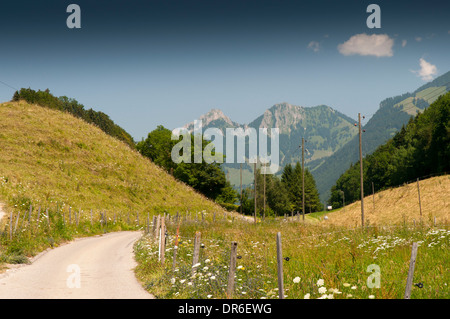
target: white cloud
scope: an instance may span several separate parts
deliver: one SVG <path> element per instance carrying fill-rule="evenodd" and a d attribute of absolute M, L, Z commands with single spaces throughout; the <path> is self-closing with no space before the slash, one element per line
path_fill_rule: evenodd
<path fill-rule="evenodd" d="M 422 41 L 422 37 L 417 37 L 414 39 L 418 42 L 421 42 Z"/>
<path fill-rule="evenodd" d="M 420 70 L 413 70 L 412 72 L 418 75 L 422 80 L 427 81 L 431 81 L 438 71 L 436 66 L 428 62 L 422 58 L 421 57 L 419 61 L 420 63 Z"/>
<path fill-rule="evenodd" d="M 401 46 L 404 47 L 406 46 L 407 42 L 407 40 L 402 40 Z"/>
<path fill-rule="evenodd" d="M 308 44 L 307 48 L 310 49 L 311 49 L 315 52 L 318 52 L 320 49 L 320 44 L 316 41 L 312 41 Z"/>
<path fill-rule="evenodd" d="M 358 34 L 351 37 L 350 39 L 343 43 L 338 45 L 338 49 L 340 53 L 347 56 L 356 54 L 364 56 L 389 57 L 393 56 L 392 48 L 395 41 L 386 34 L 378 34 L 369 35 L 365 34 Z"/>

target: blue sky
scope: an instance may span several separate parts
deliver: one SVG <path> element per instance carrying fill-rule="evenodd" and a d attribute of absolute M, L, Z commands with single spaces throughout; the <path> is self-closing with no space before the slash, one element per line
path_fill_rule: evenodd
<path fill-rule="evenodd" d="M 368 116 L 374 113 L 382 99 L 414 90 L 426 82 L 450 70 L 450 3 L 446 1 L 353 1 L 213 0 L 82 1 L 76 0 L 26 1 L 18 0 L 0 4 L 1 47 L 0 52 L 0 81 L 16 88 L 49 89 L 55 95 L 75 98 L 86 107 L 105 112 L 117 123 L 139 140 L 160 124 L 172 129 L 192 121 L 213 108 L 219 108 L 234 121 L 247 124 L 275 103 L 285 102 L 305 107 L 326 104 L 353 118 L 360 112 Z M 81 29 L 69 29 L 66 25 L 66 8 L 72 2 L 81 7 Z M 381 29 L 368 29 L 366 8 L 372 2 L 381 7 Z M 14 90 L 0 83 L 0 102 L 11 100 Z M 381 47 L 371 48 L 376 38 L 382 42 Z"/>

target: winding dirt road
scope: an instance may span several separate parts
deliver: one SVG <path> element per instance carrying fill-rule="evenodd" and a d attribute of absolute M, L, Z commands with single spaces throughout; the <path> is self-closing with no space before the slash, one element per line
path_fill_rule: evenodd
<path fill-rule="evenodd" d="M 133 269 L 136 265 L 133 255 L 133 244 L 141 236 L 141 232 L 115 232 L 100 236 L 77 239 L 72 242 L 50 250 L 36 257 L 31 264 L 11 269 L 0 275 L 0 298 L 15 299 L 112 299 L 145 299 L 154 297 L 143 289 L 135 277 Z"/>

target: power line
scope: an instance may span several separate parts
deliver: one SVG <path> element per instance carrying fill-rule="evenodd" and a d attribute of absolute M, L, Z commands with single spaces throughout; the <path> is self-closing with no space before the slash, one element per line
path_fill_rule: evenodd
<path fill-rule="evenodd" d="M 0 84 L 1 83 L 6 86 L 16 91 L 18 91 L 18 89 L 0 80 Z"/>

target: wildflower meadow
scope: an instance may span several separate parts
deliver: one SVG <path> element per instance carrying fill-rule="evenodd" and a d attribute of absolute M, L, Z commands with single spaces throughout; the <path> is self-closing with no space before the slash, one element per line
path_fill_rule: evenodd
<path fill-rule="evenodd" d="M 169 219 L 165 239 L 164 265 L 162 262 L 158 236 L 150 230 L 135 246 L 136 259 L 138 263 L 136 270 L 138 277 L 147 289 L 158 298 L 239 299 L 279 299 L 277 271 L 276 234 L 281 233 L 282 243 L 284 298 L 293 299 L 391 299 L 403 298 L 410 260 L 412 242 L 417 242 L 419 246 L 414 276 L 414 285 L 411 298 L 450 298 L 448 285 L 450 277 L 448 272 L 450 235 L 447 225 L 416 225 L 373 226 L 364 228 L 346 228 L 279 218 L 256 222 L 228 217 L 219 219 L 206 216 L 203 220 Z M 237 242 L 237 251 L 234 286 L 231 296 L 227 294 L 230 260 L 231 242 Z M 198 262 L 194 263 L 194 236 L 197 231 L 201 233 L 201 242 Z"/>

